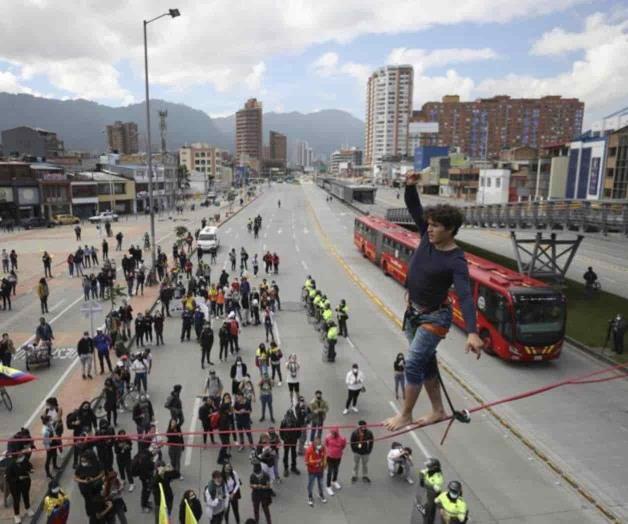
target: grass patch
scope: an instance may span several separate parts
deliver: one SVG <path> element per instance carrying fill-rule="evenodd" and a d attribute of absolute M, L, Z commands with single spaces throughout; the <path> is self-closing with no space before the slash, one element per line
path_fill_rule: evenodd
<path fill-rule="evenodd" d="M 567 279 L 563 291 L 567 298 L 567 318 L 566 331 L 568 336 L 592 348 L 601 348 L 605 342 L 608 326 L 608 321 L 620 312 L 628 317 L 628 300 L 619 296 L 603 291 L 596 293 L 592 299 L 584 299 L 584 284 Z M 518 270 L 516 262 L 513 258 L 506 257 L 464 242 L 456 242 L 466 251 L 512 269 Z M 628 355 L 624 354 L 617 359 L 628 362 Z M 615 356 L 612 351 L 606 350 L 609 354 Z"/>

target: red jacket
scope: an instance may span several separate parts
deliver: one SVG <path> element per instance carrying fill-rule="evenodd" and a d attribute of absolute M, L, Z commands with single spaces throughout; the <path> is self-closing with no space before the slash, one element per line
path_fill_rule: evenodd
<path fill-rule="evenodd" d="M 319 453 L 316 449 L 313 443 L 306 449 L 304 460 L 307 467 L 308 473 L 322 473 L 326 466 L 326 451 L 323 446 Z"/>
<path fill-rule="evenodd" d="M 325 439 L 325 446 L 327 451 L 327 455 L 329 458 L 338 459 L 342 458 L 342 455 L 348 441 L 334 428 L 331 433 Z"/>

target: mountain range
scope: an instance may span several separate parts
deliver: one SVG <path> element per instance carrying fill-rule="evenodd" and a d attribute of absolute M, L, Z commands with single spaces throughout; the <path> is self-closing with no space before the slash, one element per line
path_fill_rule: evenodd
<path fill-rule="evenodd" d="M 143 103 L 133 104 L 123 107 L 112 107 L 81 99 L 75 100 L 61 100 L 37 97 L 26 94 L 0 93 L 0 130 L 26 125 L 37 127 L 56 132 L 64 142 L 66 151 L 78 151 L 101 152 L 107 149 L 105 126 L 119 120 L 137 122 L 140 134 L 140 149 L 144 149 L 146 140 L 145 107 Z M 263 113 L 264 144 L 268 142 L 268 134 L 270 130 L 281 132 L 288 137 L 289 153 L 297 140 L 306 140 L 316 156 L 325 157 L 343 145 L 363 147 L 364 123 L 345 111 L 329 109 L 306 114 L 297 112 L 283 113 Z M 159 123 L 157 111 L 167 110 L 167 144 L 169 150 L 176 150 L 182 145 L 197 142 L 205 142 L 233 152 L 235 145 L 235 116 L 212 118 L 204 112 L 185 105 L 156 99 L 151 101 L 151 142 L 155 150 L 159 143 Z"/>

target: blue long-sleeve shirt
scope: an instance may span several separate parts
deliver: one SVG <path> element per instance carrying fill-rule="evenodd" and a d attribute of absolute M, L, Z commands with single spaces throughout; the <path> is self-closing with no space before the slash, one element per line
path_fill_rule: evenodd
<path fill-rule="evenodd" d="M 418 229 L 421 241 L 418 247 L 413 254 L 410 261 L 406 282 L 411 302 L 429 308 L 436 308 L 445 301 L 450 287 L 453 282 L 468 333 L 477 333 L 476 312 L 472 295 L 467 262 L 462 249 L 458 248 L 447 251 L 438 250 L 429 241 L 427 234 L 427 223 L 424 219 L 422 206 L 415 186 L 406 186 L 404 196 L 406 205 Z"/>

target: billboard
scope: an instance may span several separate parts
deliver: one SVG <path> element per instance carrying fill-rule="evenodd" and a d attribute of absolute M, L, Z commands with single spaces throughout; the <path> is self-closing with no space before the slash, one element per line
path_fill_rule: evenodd
<path fill-rule="evenodd" d="M 588 192 L 589 196 L 598 196 L 599 187 L 600 183 L 600 175 L 601 159 L 598 157 L 593 157 L 591 163 L 591 167 L 589 181 L 589 188 Z"/>
<path fill-rule="evenodd" d="M 420 171 L 429 166 L 432 158 L 437 157 L 448 156 L 449 152 L 449 148 L 445 146 L 416 146 L 414 152 L 414 171 Z"/>

